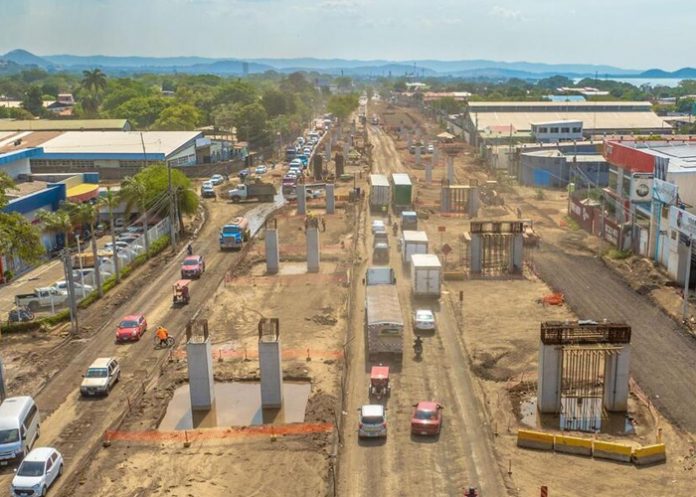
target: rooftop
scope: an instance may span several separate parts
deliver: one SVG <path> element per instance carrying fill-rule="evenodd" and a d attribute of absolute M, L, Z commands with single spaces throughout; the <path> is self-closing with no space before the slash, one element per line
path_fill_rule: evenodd
<path fill-rule="evenodd" d="M 479 130 L 495 130 L 505 126 L 509 131 L 511 125 L 518 132 L 531 132 L 531 123 L 535 123 L 551 121 L 581 121 L 586 132 L 590 130 L 609 132 L 615 130 L 649 130 L 662 129 L 666 132 L 671 129 L 670 125 L 650 110 L 640 112 L 636 111 L 593 112 L 592 110 L 578 111 L 560 110 L 556 111 L 516 111 L 482 112 L 470 117 L 477 125 Z"/>
<path fill-rule="evenodd" d="M 43 144 L 45 154 L 143 154 L 143 147 L 149 156 L 154 154 L 168 156 L 190 142 L 201 136 L 202 132 L 192 131 L 133 132 L 121 131 L 73 131 L 63 133 Z"/>
<path fill-rule="evenodd" d="M 543 101 L 478 101 L 476 102 L 469 102 L 468 106 L 472 111 L 489 108 L 523 108 L 536 107 L 552 109 L 557 108 L 571 108 L 594 109 L 601 110 L 599 109 L 622 108 L 652 109 L 652 103 L 645 101 L 589 101 L 565 102 Z"/>
<path fill-rule="evenodd" d="M 48 182 L 40 181 L 30 181 L 26 182 L 16 183 L 16 187 L 8 191 L 8 197 L 13 198 L 19 198 L 42 190 L 46 188 L 49 184 Z"/>
<path fill-rule="evenodd" d="M 60 131 L 83 130 L 121 130 L 128 129 L 129 125 L 127 119 L 99 119 L 77 120 L 50 120 L 39 119 L 35 120 L 0 120 L 0 131 Z"/>
<path fill-rule="evenodd" d="M 47 141 L 60 135 L 60 131 L 44 131 L 38 132 L 25 131 L 21 132 L 0 132 L 0 154 L 8 153 L 40 146 Z"/>

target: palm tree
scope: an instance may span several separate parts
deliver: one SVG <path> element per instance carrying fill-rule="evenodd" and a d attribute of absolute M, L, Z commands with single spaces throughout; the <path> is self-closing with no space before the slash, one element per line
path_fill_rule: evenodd
<path fill-rule="evenodd" d="M 130 213 L 133 207 L 137 206 L 141 214 L 144 231 L 146 259 L 149 258 L 148 214 L 147 210 L 148 190 L 144 181 L 137 175 L 133 177 L 129 176 L 124 179 L 121 189 L 121 196 L 126 202 L 126 212 Z"/>
<path fill-rule="evenodd" d="M 73 204 L 72 211 L 74 221 L 81 226 L 88 225 L 90 230 L 91 238 L 91 244 L 94 263 L 95 277 L 95 281 L 100 297 L 103 297 L 103 289 L 101 283 L 100 264 L 95 233 L 95 227 L 99 218 L 99 210 L 97 206 L 89 203 L 82 203 L 80 204 Z"/>
<path fill-rule="evenodd" d="M 96 94 L 106 89 L 107 84 L 106 75 L 98 68 L 96 68 L 91 71 L 87 70 L 83 70 L 83 78 L 81 81 L 81 86 L 88 91 Z"/>
<path fill-rule="evenodd" d="M 72 220 L 67 210 L 61 209 L 53 212 L 41 209 L 37 214 L 37 219 L 43 223 L 44 229 L 45 231 L 62 234 L 64 239 L 64 246 L 67 247 L 69 240 L 69 236 L 74 229 Z"/>
<path fill-rule="evenodd" d="M 109 215 L 110 228 L 112 239 L 112 246 L 114 247 L 113 254 L 115 277 L 117 283 L 120 282 L 119 260 L 116 249 L 116 236 L 114 228 L 114 210 L 120 205 L 121 201 L 118 193 L 113 192 L 110 187 L 107 187 L 107 191 L 105 195 L 101 196 L 98 202 L 98 207 L 104 207 L 108 209 Z"/>

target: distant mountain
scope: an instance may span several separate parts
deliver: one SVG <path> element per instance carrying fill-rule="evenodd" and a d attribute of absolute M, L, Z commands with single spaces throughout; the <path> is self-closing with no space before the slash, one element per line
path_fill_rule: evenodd
<path fill-rule="evenodd" d="M 189 56 L 179 57 L 141 57 L 96 55 L 92 56 L 59 55 L 37 56 L 25 50 L 18 49 L 0 57 L 0 61 L 7 61 L 0 71 L 16 71 L 17 67 L 8 64 L 16 64 L 19 68 L 30 66 L 53 70 L 62 70 L 76 72 L 97 67 L 112 75 L 127 75 L 136 72 L 171 73 L 241 75 L 247 70 L 251 74 L 272 71 L 284 73 L 303 71 L 335 75 L 342 74 L 355 77 L 366 76 L 396 76 L 482 78 L 507 79 L 511 78 L 536 79 L 557 75 L 575 78 L 601 76 L 648 78 L 696 78 L 696 68 L 685 68 L 672 72 L 655 69 L 642 71 L 605 65 L 579 64 L 550 64 L 519 61 L 515 62 L 495 61 L 482 59 L 443 61 L 427 59 L 398 61 L 378 60 L 298 58 L 274 58 L 228 59 Z"/>
<path fill-rule="evenodd" d="M 6 75 L 10 75 L 19 73 L 23 70 L 25 70 L 27 66 L 23 66 L 14 62 L 9 60 L 5 60 L 0 58 L 0 75 L 4 76 Z"/>
<path fill-rule="evenodd" d="M 52 68 L 53 64 L 47 60 L 41 57 L 39 57 L 25 50 L 17 49 L 7 53 L 0 58 L 20 65 L 31 66 L 35 66 L 46 69 Z"/>

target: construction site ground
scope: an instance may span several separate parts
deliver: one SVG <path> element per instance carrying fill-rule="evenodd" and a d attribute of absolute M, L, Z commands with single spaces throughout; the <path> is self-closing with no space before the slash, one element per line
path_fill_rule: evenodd
<path fill-rule="evenodd" d="M 687 392 L 693 382 L 688 364 L 696 351 L 694 341 L 656 303 L 678 308 L 682 301 L 673 287 L 664 285 L 666 279 L 645 260 L 614 261 L 596 256 L 600 250 L 606 255 L 606 242 L 602 248 L 596 238 L 576 229 L 567 217 L 567 195 L 563 192 L 545 190 L 541 196 L 536 189 L 500 184 L 504 205 L 482 207 L 478 220 L 516 220 L 518 206 L 524 219 L 531 219 L 541 239 L 540 247 L 524 251 L 528 265 L 523 277 L 508 278 L 501 275 L 488 278 L 446 282 L 447 291 L 441 302 L 449 300 L 460 323 L 462 345 L 471 360 L 471 370 L 480 389 L 487 422 L 492 425 L 495 457 L 503 472 L 510 495 L 537 496 L 541 485 L 549 485 L 550 495 L 622 495 L 628 492 L 663 493 L 667 487 L 674 496 L 689 493 L 693 463 L 692 434 L 693 396 Z M 540 321 L 577 318 L 620 320 L 633 325 L 631 373 L 634 379 L 628 413 L 636 430 L 633 436 L 599 432 L 596 438 L 639 445 L 655 443 L 660 429 L 669 453 L 667 463 L 646 469 L 571 456 L 522 450 L 515 447 L 515 429 L 524 427 L 518 401 L 535 396 Z M 433 170 L 433 186 L 425 185 L 424 163 L 432 158 L 424 154 L 420 168 L 394 129 L 398 126 L 419 130 L 421 141 L 434 143 L 440 130 L 414 109 L 372 107 L 383 118 L 375 136 L 389 130 L 395 145 L 385 145 L 392 149 L 389 164 L 399 164 L 415 178 L 419 229 L 427 230 L 432 252 L 439 252 L 445 242 L 454 250 L 445 258 L 447 270 L 455 272 L 466 267 L 466 245 L 459 236 L 468 230 L 468 217 L 439 215 L 439 180 L 445 176 L 445 154 L 441 154 Z M 456 182 L 460 184 L 491 179 L 468 146 L 454 160 Z M 566 304 L 562 306 L 545 306 L 537 301 L 555 291 L 564 292 Z M 457 299 L 460 290 L 465 293 L 461 308 Z M 658 357 L 671 357 L 667 363 Z"/>
<path fill-rule="evenodd" d="M 319 273 L 306 274 L 305 217 L 297 214 L 293 203 L 276 211 L 282 265 L 277 275 L 265 275 L 263 232 L 243 253 L 219 252 L 216 231 L 229 219 L 244 212 L 257 227 L 278 205 L 249 203 L 236 205 L 220 200 L 205 202 L 206 221 L 193 243 L 194 251 L 207 257 L 206 274 L 192 285 L 192 303 L 182 309 L 171 308 L 171 283 L 176 280 L 183 251 L 159 256 L 101 301 L 81 313 L 81 334 L 71 337 L 65 328 L 2 338 L 11 394 L 34 394 L 43 416 L 40 445 L 54 445 L 66 456 L 66 472 L 53 495 L 176 496 L 362 496 L 461 495 L 468 484 L 480 487 L 482 496 L 537 496 L 541 485 L 548 485 L 551 496 L 622 495 L 690 495 L 693 481 L 692 425 L 693 339 L 654 305 L 660 298 L 669 301 L 653 273 L 636 262 L 610 263 L 645 275 L 655 286 L 641 296 L 595 255 L 600 248 L 592 237 L 573 229 L 565 217 L 567 199 L 559 192 L 546 192 L 542 199 L 534 189 L 502 188 L 505 205 L 483 208 L 479 219 L 514 219 L 518 206 L 542 236 L 541 247 L 524 253 L 529 263 L 523 275 L 446 280 L 440 300 L 413 301 L 409 275 L 390 234 L 390 258 L 406 323 L 403 360 L 392 364 L 392 393 L 387 402 L 389 434 L 385 442 L 357 440 L 357 409 L 367 402 L 370 362 L 365 351 L 363 275 L 371 262 L 370 220 L 384 216 L 368 213 L 366 198 L 357 205 L 344 201 L 354 182 L 339 183 L 337 213 L 325 217 L 327 230 L 320 233 L 321 261 Z M 635 434 L 599 433 L 596 438 L 639 444 L 654 443 L 659 429 L 668 449 L 668 462 L 643 469 L 595 459 L 517 449 L 515 431 L 525 425 L 519 405 L 534 395 L 540 321 L 578 318 L 623 319 L 634 327 L 631 372 L 635 379 L 628 406 Z M 212 342 L 216 382 L 258 381 L 257 322 L 262 318 L 279 318 L 285 380 L 312 385 L 303 423 L 238 427 L 224 426 L 175 431 L 158 429 L 176 389 L 186 384 L 187 368 L 183 333 L 188 321 L 207 319 Z M 376 105 L 369 110 L 382 118 L 382 126 L 368 126 L 375 173 L 408 172 L 415 180 L 419 224 L 429 235 L 431 252 L 440 253 L 445 242 L 454 250 L 445 258 L 448 271 L 465 273 L 466 246 L 460 236 L 468 230 L 468 218 L 439 214 L 439 188 L 425 184 L 424 172 L 403 142 L 385 130 L 391 126 L 418 127 L 429 142 L 441 130 L 416 110 Z M 84 371 L 95 357 L 113 354 L 121 359 L 122 380 L 106 399 L 81 400 L 77 389 Z M 423 438 L 410 435 L 411 405 L 421 400 L 436 400 L 444 404 L 444 430 L 439 437 Z M 115 325 L 124 314 L 145 311 L 151 327 L 139 343 L 114 345 Z M 414 334 L 410 316 L 420 306 L 435 311 L 438 330 L 425 338 L 423 358 L 413 356 L 411 345 Z M 465 147 L 454 161 L 457 181 L 488 178 L 471 148 Z M 151 331 L 162 322 L 178 337 L 174 350 L 154 350 Z M 367 186 L 367 169 L 349 165 L 346 171 L 362 189 Z M 538 301 L 555 290 L 565 293 L 566 305 L 546 306 Z M 444 175 L 445 157 L 441 156 L 434 170 L 435 185 Z M 322 199 L 309 206 L 311 213 L 323 216 Z M 5 486 L 13 473 L 7 468 L 0 477 Z"/>

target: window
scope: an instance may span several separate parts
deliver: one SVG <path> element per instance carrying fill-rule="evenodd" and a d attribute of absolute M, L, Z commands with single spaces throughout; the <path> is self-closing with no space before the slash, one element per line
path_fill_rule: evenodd
<path fill-rule="evenodd" d="M 557 127 L 551 127 L 550 129 L 550 133 L 557 133 L 555 134 L 559 133 L 559 128 Z"/>
<path fill-rule="evenodd" d="M 566 127 L 562 127 L 561 129 L 561 133 L 566 133 L 566 134 L 570 132 L 570 128 Z"/>
<path fill-rule="evenodd" d="M 30 409 L 25 422 L 25 426 L 27 427 L 31 426 L 32 423 L 38 411 L 36 405 L 32 405 L 31 409 Z"/>
<path fill-rule="evenodd" d="M 573 127 L 572 129 L 573 133 L 581 133 L 581 131 L 582 131 L 580 127 Z"/>
<path fill-rule="evenodd" d="M 538 129 L 538 133 L 548 133 L 548 128 L 546 127 L 539 127 Z"/>

